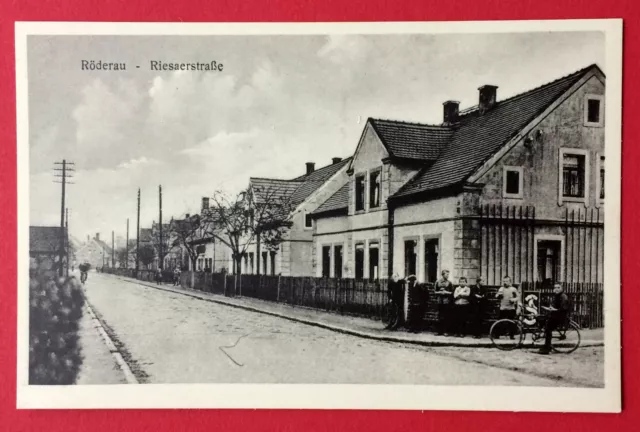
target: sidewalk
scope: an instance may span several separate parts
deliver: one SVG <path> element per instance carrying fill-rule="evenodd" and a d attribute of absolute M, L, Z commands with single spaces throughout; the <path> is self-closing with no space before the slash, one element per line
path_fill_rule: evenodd
<path fill-rule="evenodd" d="M 77 385 L 127 384 L 125 377 L 95 326 L 86 306 L 83 309 L 83 315 L 80 322 L 79 334 L 83 360 L 76 382 Z"/>
<path fill-rule="evenodd" d="M 160 285 L 121 276 L 115 276 L 127 282 L 189 296 L 203 300 L 264 314 L 323 328 L 342 333 L 369 339 L 426 346 L 467 347 L 488 348 L 493 347 L 490 339 L 486 337 L 480 339 L 439 336 L 429 332 L 417 333 L 410 333 L 401 329 L 394 331 L 385 330 L 380 322 L 365 318 L 337 314 L 309 308 L 265 301 L 246 297 L 232 298 L 185 288 L 180 288 L 165 284 Z M 581 347 L 587 347 L 604 346 L 604 334 L 603 329 L 587 330 L 581 330 Z"/>

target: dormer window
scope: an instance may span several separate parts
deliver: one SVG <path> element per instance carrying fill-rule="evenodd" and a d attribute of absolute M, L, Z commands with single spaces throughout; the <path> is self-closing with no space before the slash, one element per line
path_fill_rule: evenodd
<path fill-rule="evenodd" d="M 604 97 L 601 95 L 586 95 L 584 101 L 584 122 L 585 126 L 596 127 L 602 127 L 604 118 Z"/>
<path fill-rule="evenodd" d="M 358 175 L 355 179 L 355 211 L 361 211 L 365 209 L 365 175 Z"/>

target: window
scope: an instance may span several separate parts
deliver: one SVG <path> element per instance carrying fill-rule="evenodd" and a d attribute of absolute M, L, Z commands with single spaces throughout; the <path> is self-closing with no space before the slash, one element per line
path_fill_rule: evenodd
<path fill-rule="evenodd" d="M 248 266 L 247 273 L 252 274 L 254 273 L 254 254 L 255 253 L 251 252 L 248 255 Z"/>
<path fill-rule="evenodd" d="M 335 245 L 334 248 L 334 277 L 337 278 L 342 278 L 343 256 L 343 246 L 341 245 Z"/>
<path fill-rule="evenodd" d="M 523 168 L 519 167 L 505 166 L 503 169 L 503 198 L 523 198 Z"/>
<path fill-rule="evenodd" d="M 600 127 L 603 126 L 603 118 L 604 110 L 603 112 L 604 97 L 601 95 L 586 95 L 584 105 L 584 122 L 586 126 Z"/>
<path fill-rule="evenodd" d="M 311 214 L 306 213 L 305 216 L 305 228 L 312 228 L 313 226 L 313 220 L 311 216 Z"/>
<path fill-rule="evenodd" d="M 270 254 L 270 273 L 271 275 L 275 275 L 276 252 L 275 251 L 271 251 Z"/>
<path fill-rule="evenodd" d="M 439 239 L 426 239 L 425 242 L 425 272 L 424 274 L 425 282 L 435 282 L 438 277 L 438 266 L 439 244 Z"/>
<path fill-rule="evenodd" d="M 364 244 L 356 244 L 355 249 L 355 279 L 364 279 Z"/>
<path fill-rule="evenodd" d="M 585 198 L 585 155 L 567 153 L 563 154 L 562 167 L 562 175 L 563 181 L 562 186 L 563 196 L 571 198 Z"/>
<path fill-rule="evenodd" d="M 355 210 L 358 211 L 364 210 L 365 202 L 365 175 L 358 175 L 355 180 Z"/>
<path fill-rule="evenodd" d="M 405 277 L 412 275 L 416 275 L 416 263 L 417 259 L 416 248 L 416 240 L 408 240 L 404 242 L 405 273 Z"/>
<path fill-rule="evenodd" d="M 265 274 L 267 274 L 267 267 L 268 255 L 266 251 L 262 252 L 261 251 L 262 259 L 262 269 L 261 271 Z"/>
<path fill-rule="evenodd" d="M 369 203 L 369 208 L 376 208 L 380 206 L 380 196 L 381 192 L 380 181 L 381 171 L 375 171 L 370 174 L 370 180 Z"/>
<path fill-rule="evenodd" d="M 369 280 L 375 280 L 379 279 L 379 246 L 377 243 L 369 244 Z"/>
<path fill-rule="evenodd" d="M 604 200 L 605 196 L 605 158 L 604 156 L 600 156 L 599 161 L 599 177 L 598 181 L 599 189 L 598 195 L 600 200 Z"/>
<path fill-rule="evenodd" d="M 322 249 L 322 277 L 330 277 L 331 259 L 331 247 L 329 246 L 323 246 Z"/>

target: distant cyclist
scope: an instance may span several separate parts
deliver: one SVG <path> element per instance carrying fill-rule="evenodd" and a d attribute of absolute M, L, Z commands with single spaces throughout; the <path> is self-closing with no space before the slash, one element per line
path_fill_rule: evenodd
<path fill-rule="evenodd" d="M 88 272 L 90 268 L 90 264 L 85 262 L 86 263 L 83 263 L 78 266 L 81 273 L 80 277 L 81 281 L 83 285 L 86 281 L 88 277 Z"/>

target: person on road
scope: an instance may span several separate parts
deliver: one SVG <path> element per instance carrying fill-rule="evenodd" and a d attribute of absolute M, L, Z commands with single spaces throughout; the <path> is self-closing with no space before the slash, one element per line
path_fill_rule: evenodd
<path fill-rule="evenodd" d="M 517 313 L 520 300 L 519 290 L 513 286 L 509 276 L 505 276 L 503 279 L 503 286 L 497 291 L 496 298 L 500 299 L 500 307 L 498 319 L 508 319 L 515 320 L 517 317 Z M 511 339 L 515 338 L 513 333 L 509 335 Z"/>
<path fill-rule="evenodd" d="M 450 272 L 446 270 L 441 271 L 442 278 L 435 282 L 435 293 L 438 298 L 438 329 L 437 334 L 440 335 L 448 334 L 451 330 L 451 307 L 453 292 L 453 285 L 449 278 Z"/>
<path fill-rule="evenodd" d="M 176 268 L 174 270 L 174 284 L 172 285 L 176 286 L 180 285 L 180 279 L 181 271 L 179 267 L 177 265 Z"/>
<path fill-rule="evenodd" d="M 569 298 L 565 292 L 561 283 L 556 282 L 553 289 L 554 297 L 551 307 L 543 308 L 549 312 L 545 326 L 545 343 L 543 348 L 538 352 L 541 354 L 549 354 L 551 350 L 552 332 L 559 327 L 566 325 L 568 319 L 570 308 Z"/>
<path fill-rule="evenodd" d="M 459 277 L 459 286 L 455 289 L 453 297 L 454 299 L 454 311 L 455 327 L 454 332 L 457 337 L 464 337 L 466 334 L 466 328 L 469 312 L 469 302 L 471 291 L 467 285 L 467 281 L 466 277 Z"/>
<path fill-rule="evenodd" d="M 162 281 L 162 276 L 163 278 L 162 272 L 162 268 L 160 267 L 158 267 L 155 274 L 156 282 L 159 285 Z"/>
<path fill-rule="evenodd" d="M 486 307 L 486 289 L 484 286 L 484 282 L 482 277 L 478 277 L 475 284 L 470 287 L 471 294 L 470 297 L 470 308 L 472 331 L 475 338 L 480 338 L 482 333 L 484 316 Z"/>

